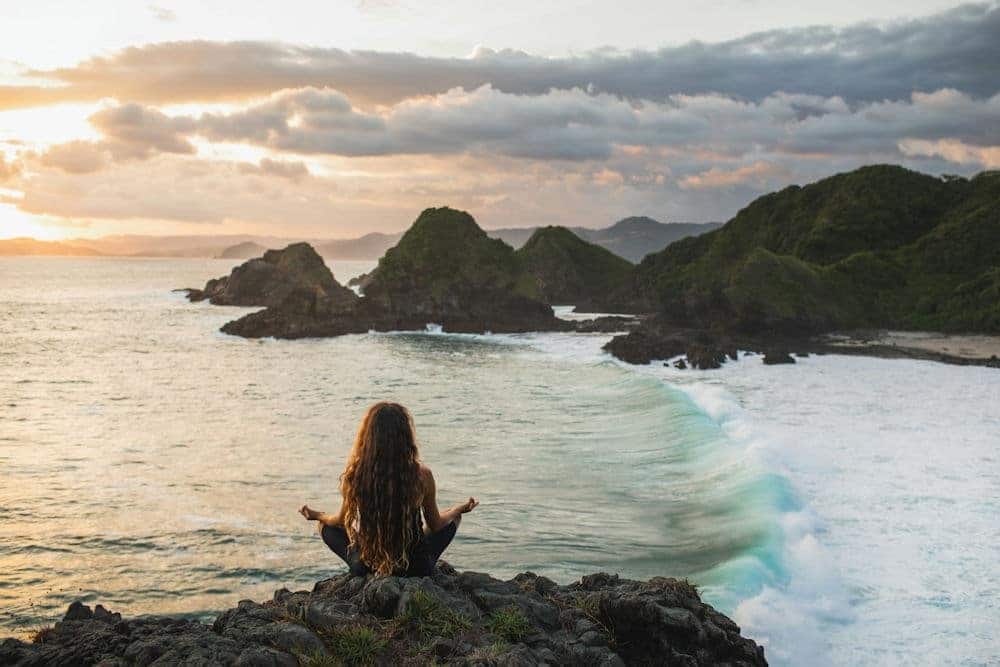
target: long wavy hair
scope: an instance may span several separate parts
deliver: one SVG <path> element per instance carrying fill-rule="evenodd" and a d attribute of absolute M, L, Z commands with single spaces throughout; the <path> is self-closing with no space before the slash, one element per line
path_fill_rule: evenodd
<path fill-rule="evenodd" d="M 370 570 L 382 576 L 405 571 L 409 564 L 408 549 L 419 536 L 415 531 L 414 513 L 418 518 L 423 494 L 419 476 L 419 454 L 411 415 L 405 407 L 395 403 L 379 402 L 369 408 L 361 421 L 350 456 L 340 480 L 343 501 L 342 512 L 343 524 L 351 544 L 358 548 L 361 559 Z"/>

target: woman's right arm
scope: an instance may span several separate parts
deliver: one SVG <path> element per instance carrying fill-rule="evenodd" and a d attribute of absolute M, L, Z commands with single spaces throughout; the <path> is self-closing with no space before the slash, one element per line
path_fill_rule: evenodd
<path fill-rule="evenodd" d="M 421 466 L 421 473 L 424 493 L 423 508 L 425 519 L 431 532 L 437 532 L 460 517 L 460 515 L 471 511 L 479 504 L 472 496 L 466 502 L 458 504 L 442 512 L 439 510 L 436 499 L 436 484 L 431 470 L 425 466 Z"/>
<path fill-rule="evenodd" d="M 333 514 L 329 514 L 314 510 L 305 505 L 298 511 L 308 520 L 312 520 L 319 521 L 322 525 L 337 526 L 342 526 L 343 523 L 341 513 Z"/>

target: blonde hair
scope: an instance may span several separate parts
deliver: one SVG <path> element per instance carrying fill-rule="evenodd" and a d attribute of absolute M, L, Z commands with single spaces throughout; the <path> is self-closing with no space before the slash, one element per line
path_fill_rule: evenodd
<path fill-rule="evenodd" d="M 380 575 L 388 575 L 405 571 L 409 564 L 409 550 L 414 541 L 419 538 L 419 514 L 423 493 L 419 472 L 420 463 L 411 414 L 405 407 L 396 403 L 379 402 L 369 408 L 361 421 L 350 456 L 340 480 L 341 492 L 343 497 L 342 518 L 350 543 L 358 549 L 362 562 L 372 571 Z"/>

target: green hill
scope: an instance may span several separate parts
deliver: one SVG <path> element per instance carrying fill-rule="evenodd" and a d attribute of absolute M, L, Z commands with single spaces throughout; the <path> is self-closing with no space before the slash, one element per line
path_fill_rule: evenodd
<path fill-rule="evenodd" d="M 545 304 L 534 280 L 512 248 L 501 240 L 490 238 L 468 213 L 445 207 L 425 209 L 394 247 L 387 250 L 365 286 L 365 301 L 377 312 L 402 319 L 419 318 L 429 322 L 451 323 L 450 330 L 483 329 L 475 323 L 493 323 L 487 327 L 497 332 L 517 323 L 521 331 L 528 322 L 548 323 L 552 318 L 551 309 Z"/>
<path fill-rule="evenodd" d="M 837 328 L 878 327 L 1000 332 L 1000 172 L 985 172 L 971 179 L 940 179 L 894 166 L 878 165 L 840 174 L 803 187 L 793 186 L 755 200 L 719 230 L 678 241 L 641 261 L 627 289 L 638 296 L 641 305 L 678 324 L 751 333 L 809 333 Z"/>
<path fill-rule="evenodd" d="M 550 226 L 536 230 L 523 247 L 516 252 L 533 278 L 543 299 L 551 304 L 576 305 L 578 310 L 613 310 L 608 300 L 608 296 L 622 287 L 634 267 L 631 263 L 606 249 L 583 240 L 566 227 Z"/>

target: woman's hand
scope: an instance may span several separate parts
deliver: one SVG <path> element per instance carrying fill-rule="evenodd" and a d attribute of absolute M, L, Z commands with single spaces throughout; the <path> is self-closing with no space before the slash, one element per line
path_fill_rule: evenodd
<path fill-rule="evenodd" d="M 462 514 L 469 513 L 478 506 L 479 502 L 474 498 L 470 497 L 467 502 L 456 506 L 457 511 Z"/>
<path fill-rule="evenodd" d="M 308 520 L 313 521 L 318 519 L 321 513 L 308 507 L 308 505 L 304 505 L 300 508 L 299 513 L 301 514 Z"/>

